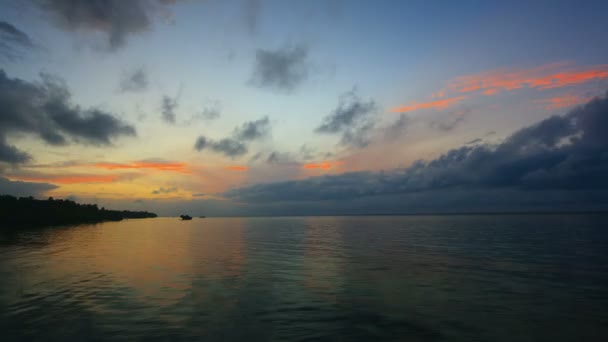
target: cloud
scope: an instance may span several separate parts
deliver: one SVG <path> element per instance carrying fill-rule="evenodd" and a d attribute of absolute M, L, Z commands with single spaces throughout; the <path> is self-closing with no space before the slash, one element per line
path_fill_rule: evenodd
<path fill-rule="evenodd" d="M 341 144 L 346 146 L 363 147 L 367 146 L 370 141 L 369 133 L 374 126 L 371 116 L 376 112 L 377 108 L 376 104 L 373 100 L 363 101 L 354 89 L 341 96 L 338 106 L 331 113 L 325 117 L 320 125 L 315 130 L 316 133 L 330 134 L 342 134 Z"/>
<path fill-rule="evenodd" d="M 241 126 L 234 129 L 233 136 L 236 139 L 244 141 L 249 141 L 258 139 L 268 135 L 270 131 L 270 121 L 267 116 L 260 119 L 242 124 Z"/>
<path fill-rule="evenodd" d="M 583 193 L 603 191 L 603 198 L 608 198 L 608 177 L 608 159 L 606 155 L 608 120 L 608 94 L 604 97 L 595 99 L 563 116 L 553 116 L 516 132 L 497 145 L 481 144 L 460 146 L 430 161 L 418 161 L 406 168 L 380 172 L 355 172 L 274 183 L 259 184 L 227 191 L 224 195 L 231 199 L 249 202 L 352 200 L 364 197 L 397 196 L 433 191 L 439 198 L 444 191 L 491 191 L 495 194 L 501 191 L 507 193 L 577 191 Z M 546 203 L 551 201 L 551 197 L 545 197 Z M 530 195 L 542 200 L 543 196 Z"/>
<path fill-rule="evenodd" d="M 396 121 L 389 125 L 384 128 L 384 137 L 388 139 L 395 139 L 401 136 L 412 123 L 413 120 L 407 115 L 402 113 Z"/>
<path fill-rule="evenodd" d="M 32 158 L 26 153 L 19 150 L 15 147 L 7 144 L 5 137 L 2 135 L 2 131 L 0 131 L 0 162 L 6 162 L 14 164 L 27 162 Z"/>
<path fill-rule="evenodd" d="M 270 50 L 258 49 L 256 52 L 256 57 L 252 76 L 249 83 L 255 86 L 288 93 L 294 90 L 307 78 L 309 70 L 308 53 L 308 47 L 301 45 L 295 46 L 288 46 L 275 50 Z"/>
<path fill-rule="evenodd" d="M 147 169 L 161 171 L 173 172 L 187 174 L 191 173 L 188 169 L 188 164 L 181 162 L 175 162 L 159 160 L 144 160 L 142 161 L 136 161 L 128 164 L 122 163 L 112 163 L 102 162 L 94 164 L 94 167 L 104 169 L 110 170 L 133 169 Z"/>
<path fill-rule="evenodd" d="M 295 164 L 294 159 L 289 153 L 282 152 L 278 151 L 271 151 L 273 152 L 269 153 L 266 159 L 266 162 L 270 164 L 274 164 L 291 165 Z"/>
<path fill-rule="evenodd" d="M 204 149 L 209 149 L 217 153 L 220 153 L 233 158 L 246 154 L 248 151 L 247 146 L 243 143 L 234 139 L 230 138 L 224 138 L 218 141 L 210 140 L 203 136 L 199 136 L 195 143 L 195 148 L 197 151 L 201 151 Z"/>
<path fill-rule="evenodd" d="M 43 11 L 48 14 L 54 23 L 60 28 L 66 31 L 88 34 L 101 34 L 105 36 L 107 47 L 111 50 L 116 50 L 125 46 L 128 36 L 144 32 L 150 29 L 153 15 L 166 16 L 171 13 L 169 7 L 176 1 L 156 0 L 131 0 L 127 1 L 121 0 L 40 0 L 36 2 Z"/>
<path fill-rule="evenodd" d="M 16 196 L 20 196 L 25 197 L 30 196 L 39 197 L 46 192 L 57 188 L 57 186 L 52 184 L 44 183 L 34 183 L 18 181 L 12 181 L 4 177 L 0 177 L 0 194 L 6 194 Z"/>
<path fill-rule="evenodd" d="M 221 111 L 219 107 L 213 106 L 211 107 L 205 107 L 200 114 L 200 117 L 207 120 L 214 120 L 220 118 L 221 114 Z"/>
<path fill-rule="evenodd" d="M 479 138 L 477 138 L 472 140 L 471 140 L 465 143 L 467 145 L 472 145 L 477 144 L 483 142 L 483 139 Z"/>
<path fill-rule="evenodd" d="M 39 182 L 57 184 L 65 184 L 98 183 L 113 183 L 121 179 L 121 177 L 114 175 L 89 175 L 83 174 L 61 175 L 41 175 L 11 175 L 10 178 L 23 181 L 32 182 Z"/>
<path fill-rule="evenodd" d="M 465 93 L 477 91 L 483 91 L 485 95 L 494 95 L 501 91 L 528 88 L 542 90 L 565 87 L 600 79 L 608 79 L 608 65 L 600 65 L 578 68 L 572 68 L 564 69 L 565 65 L 561 63 L 551 64 L 529 69 L 515 70 L 500 70 L 462 76 L 455 79 L 448 83 L 450 90 L 460 93 Z"/>
<path fill-rule="evenodd" d="M 258 20 L 262 6 L 262 0 L 246 0 L 243 8 L 244 22 L 246 26 L 249 33 L 254 34 L 257 30 Z"/>
<path fill-rule="evenodd" d="M 27 154 L 8 144 L 6 138 L 9 134 L 22 133 L 36 135 L 48 144 L 55 145 L 67 145 L 69 137 L 73 142 L 97 145 L 110 145 L 114 139 L 123 136 L 135 136 L 136 132 L 134 127 L 124 122 L 111 114 L 96 108 L 84 109 L 79 106 L 70 103 L 70 94 L 63 81 L 48 75 L 41 75 L 42 81 L 38 83 L 33 83 L 18 79 L 12 79 L 7 76 L 4 71 L 0 70 L 0 102 L 2 109 L 0 113 L 0 161 L 15 163 L 25 162 L 30 158 Z"/>
<path fill-rule="evenodd" d="M 179 190 L 175 187 L 167 188 L 160 187 L 159 189 L 152 191 L 152 194 L 165 194 L 177 192 Z"/>
<path fill-rule="evenodd" d="M 220 153 L 233 158 L 244 155 L 248 152 L 247 143 L 266 137 L 270 132 L 270 121 L 268 117 L 264 117 L 254 121 L 246 122 L 240 126 L 235 127 L 230 137 L 226 137 L 219 140 L 213 140 L 209 139 L 204 136 L 199 136 L 196 141 L 194 146 L 195 150 L 200 151 L 205 149 L 209 149 L 217 153 Z"/>
<path fill-rule="evenodd" d="M 23 56 L 23 51 L 29 49 L 34 48 L 34 45 L 28 35 L 15 27 L 14 25 L 4 21 L 0 21 L 0 57 L 10 61 L 13 61 Z"/>
<path fill-rule="evenodd" d="M 301 166 L 305 169 L 317 169 L 328 170 L 336 167 L 336 163 L 328 162 L 324 162 L 320 163 L 308 163 Z"/>
<path fill-rule="evenodd" d="M 457 96 L 459 97 L 448 98 L 427 102 L 418 103 L 420 102 L 414 102 L 408 105 L 401 106 L 391 109 L 392 112 L 401 113 L 409 112 L 421 109 L 432 109 L 443 110 L 456 104 L 467 97 L 464 96 Z"/>
<path fill-rule="evenodd" d="M 194 114 L 190 119 L 185 122 L 186 125 L 191 125 L 196 122 L 202 120 L 209 120 L 207 121 L 215 120 L 221 117 L 222 112 L 221 105 L 219 101 L 212 101 L 204 106 L 200 112 Z"/>
<path fill-rule="evenodd" d="M 176 116 L 175 111 L 178 105 L 178 97 L 172 98 L 166 95 L 164 95 L 161 101 L 161 116 L 164 121 L 170 124 L 175 124 L 176 120 Z"/>
<path fill-rule="evenodd" d="M 124 74 L 119 86 L 120 92 L 140 92 L 146 90 L 148 85 L 148 78 L 146 73 L 142 66 L 141 67 Z"/>
<path fill-rule="evenodd" d="M 451 113 L 450 115 L 438 118 L 429 122 L 430 127 L 445 132 L 451 131 L 458 125 L 464 121 L 465 117 L 464 115 Z"/>
<path fill-rule="evenodd" d="M 544 99 L 537 100 L 536 102 L 544 105 L 544 109 L 550 110 L 559 109 L 581 104 L 586 102 L 590 100 L 590 98 L 571 94 L 567 94 Z"/>

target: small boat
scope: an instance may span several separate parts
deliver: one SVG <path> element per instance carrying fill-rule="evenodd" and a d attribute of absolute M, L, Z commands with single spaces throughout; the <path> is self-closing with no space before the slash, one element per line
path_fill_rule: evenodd
<path fill-rule="evenodd" d="M 206 216 L 202 215 L 203 216 L 199 216 L 199 218 L 206 218 Z"/>
<path fill-rule="evenodd" d="M 188 215 L 180 215 L 181 220 L 192 220 L 192 217 Z"/>

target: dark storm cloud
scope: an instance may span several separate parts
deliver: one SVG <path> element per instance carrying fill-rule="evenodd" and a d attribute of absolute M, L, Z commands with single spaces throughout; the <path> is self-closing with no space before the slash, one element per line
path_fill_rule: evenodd
<path fill-rule="evenodd" d="M 12 181 L 3 177 L 0 177 L 0 194 L 6 194 L 19 197 L 20 196 L 24 197 L 31 196 L 38 197 L 47 191 L 52 190 L 57 188 L 57 186 L 52 184 L 44 183 L 36 183 L 17 181 Z"/>
<path fill-rule="evenodd" d="M 15 147 L 9 145 L 6 139 L 11 134 L 22 133 L 36 135 L 48 144 L 55 145 L 65 145 L 71 140 L 77 142 L 98 145 L 110 145 L 113 139 L 122 136 L 134 136 L 136 132 L 134 127 L 126 123 L 109 113 L 95 108 L 85 109 L 70 102 L 70 94 L 65 84 L 57 78 L 47 75 L 41 75 L 42 81 L 38 83 L 33 83 L 17 79 L 11 79 L 0 69 L 0 136 L 0 161 L 15 163 L 27 161 L 29 156 Z"/>
<path fill-rule="evenodd" d="M 0 21 L 0 57 L 8 60 L 13 61 L 23 56 L 23 50 L 33 48 L 34 46 L 29 36 L 8 22 Z"/>
<path fill-rule="evenodd" d="M 176 120 L 176 115 L 175 110 L 178 105 L 178 101 L 177 97 L 173 98 L 166 95 L 161 99 L 161 116 L 164 121 L 170 124 L 175 124 Z"/>
<path fill-rule="evenodd" d="M 364 147 L 368 145 L 370 141 L 370 133 L 374 126 L 372 115 L 377 111 L 377 106 L 373 100 L 364 101 L 360 98 L 355 90 L 353 90 L 342 95 L 337 108 L 332 111 L 315 130 L 316 133 L 331 134 L 343 134 L 340 143 L 345 146 Z"/>
<path fill-rule="evenodd" d="M 144 69 L 140 67 L 130 72 L 124 74 L 119 86 L 120 92 L 140 92 L 146 90 L 148 85 L 148 78 L 146 73 Z"/>
<path fill-rule="evenodd" d="M 205 149 L 209 149 L 217 153 L 220 153 L 233 158 L 246 154 L 248 152 L 247 143 L 256 140 L 266 137 L 270 132 L 270 121 L 268 117 L 264 117 L 254 121 L 246 122 L 240 126 L 235 127 L 230 137 L 223 138 L 219 140 L 212 140 L 200 135 L 196 141 L 194 147 L 197 151 L 201 151 Z"/>
<path fill-rule="evenodd" d="M 296 46 L 288 46 L 275 50 L 271 50 L 257 49 L 254 68 L 250 83 L 255 86 L 283 92 L 292 92 L 296 88 L 307 78 L 309 70 L 308 53 L 308 47 L 301 45 Z"/>
<path fill-rule="evenodd" d="M 606 98 L 597 98 L 563 116 L 554 116 L 516 132 L 498 145 L 481 144 L 470 146 L 466 145 L 449 151 L 438 158 L 430 161 L 419 161 L 407 168 L 383 172 L 361 172 L 258 185 L 230 190 L 224 194 L 230 198 L 249 201 L 295 201 L 348 200 L 368 196 L 400 195 L 432 191 L 440 192 L 452 189 L 506 191 L 608 191 L 608 136 L 608 94 Z"/>
<path fill-rule="evenodd" d="M 140 33 L 150 29 L 153 14 L 166 15 L 169 11 L 168 6 L 176 1 L 149 0 L 33 0 L 42 10 L 49 14 L 53 22 L 60 28 L 67 31 L 101 33 L 107 36 L 107 45 L 112 51 L 124 46 L 129 35 Z"/>
<path fill-rule="evenodd" d="M 17 163 L 23 163 L 29 161 L 30 157 L 27 153 L 20 151 L 15 147 L 7 144 L 5 137 L 0 134 L 0 162 Z"/>

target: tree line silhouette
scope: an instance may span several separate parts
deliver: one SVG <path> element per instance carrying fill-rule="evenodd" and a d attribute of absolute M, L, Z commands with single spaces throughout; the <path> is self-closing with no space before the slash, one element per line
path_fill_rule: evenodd
<path fill-rule="evenodd" d="M 146 218 L 157 217 L 157 214 L 144 211 L 130 211 L 106 210 L 103 206 L 100 210 L 96 204 L 79 204 L 72 200 L 58 199 L 50 197 L 46 200 L 41 200 L 31 197 L 16 197 L 8 195 L 0 195 L 0 228 L 7 228 L 19 226 L 30 226 L 53 225 L 87 223 L 92 223 L 106 221 L 118 221 L 129 218 Z"/>

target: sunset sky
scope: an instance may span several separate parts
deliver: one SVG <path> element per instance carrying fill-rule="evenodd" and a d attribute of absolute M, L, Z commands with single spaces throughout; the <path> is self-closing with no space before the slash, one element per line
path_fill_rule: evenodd
<path fill-rule="evenodd" d="M 608 209 L 608 83 L 608 1 L 285 1 L 259 0 L 17 1 L 1 0 L 0 13 L 0 192 L 21 196 L 68 198 L 118 209 L 149 210 L 164 215 L 280 215 Z"/>

